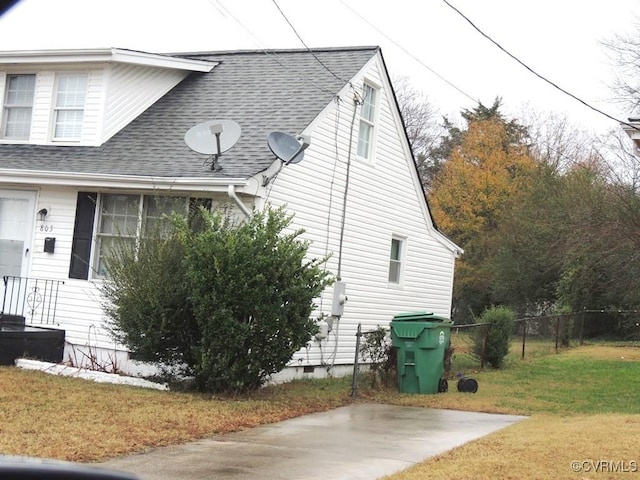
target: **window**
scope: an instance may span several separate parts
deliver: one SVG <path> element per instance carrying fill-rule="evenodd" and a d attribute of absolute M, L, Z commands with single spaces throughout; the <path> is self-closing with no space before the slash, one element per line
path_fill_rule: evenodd
<path fill-rule="evenodd" d="M 105 258 L 108 254 L 118 243 L 126 242 L 133 248 L 135 244 L 138 233 L 138 222 L 140 207 L 140 196 L 136 195 L 114 194 L 101 195 L 100 214 L 99 225 L 97 235 L 97 259 L 96 268 L 98 276 L 104 276 L 106 273 Z"/>
<path fill-rule="evenodd" d="M 96 270 L 99 277 L 105 276 L 106 272 L 105 258 L 114 247 L 135 248 L 138 240 L 145 232 L 162 232 L 163 227 L 167 225 L 167 216 L 174 212 L 186 214 L 189 208 L 186 197 L 152 196 L 146 196 L 126 194 L 102 194 L 100 204 L 96 248 Z"/>
<path fill-rule="evenodd" d="M 363 102 L 361 107 L 357 153 L 360 157 L 370 159 L 372 152 L 372 146 L 375 122 L 377 90 L 368 84 L 364 84 L 363 89 Z"/>
<path fill-rule="evenodd" d="M 210 210 L 212 206 L 212 199 L 165 196 L 148 196 L 133 194 L 99 194 L 95 192 L 78 192 L 69 273 L 69 278 L 88 280 L 91 267 L 92 256 L 96 276 L 103 278 L 106 274 L 105 258 L 118 241 L 135 248 L 141 235 L 146 232 L 155 231 L 161 232 L 167 226 L 166 216 L 174 212 L 188 214 L 193 229 L 201 229 L 203 225 L 195 214 L 200 206 Z M 95 255 L 92 255 L 94 228 L 94 219 L 98 224 L 96 230 Z"/>
<path fill-rule="evenodd" d="M 401 283 L 403 253 L 405 241 L 399 238 L 393 237 L 391 243 L 391 247 L 388 279 L 389 283 L 397 284 Z"/>
<path fill-rule="evenodd" d="M 7 75 L 6 80 L 6 92 L 4 102 L 2 133 L 2 138 L 28 140 L 30 135 L 32 112 L 34 99 L 35 81 L 35 75 L 19 74 L 21 75 Z"/>
<path fill-rule="evenodd" d="M 82 74 L 63 74 L 58 76 L 54 110 L 54 127 L 53 138 L 56 140 L 79 140 L 81 136 L 84 113 L 85 101 L 87 86 L 87 76 Z"/>

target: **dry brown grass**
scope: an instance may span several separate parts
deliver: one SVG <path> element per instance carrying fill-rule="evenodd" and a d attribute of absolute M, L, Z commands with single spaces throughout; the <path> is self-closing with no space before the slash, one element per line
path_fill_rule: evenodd
<path fill-rule="evenodd" d="M 318 395 L 317 389 L 306 391 L 303 384 L 284 385 L 266 389 L 250 398 L 214 398 L 202 395 L 167 392 L 95 383 L 76 379 L 57 377 L 38 372 L 20 370 L 15 368 L 0 367 L 0 453 L 12 455 L 23 455 L 84 462 L 100 460 L 153 447 L 179 443 L 220 433 L 228 432 L 340 406 L 349 401 L 347 388 L 334 392 L 328 385 L 326 395 Z"/>
<path fill-rule="evenodd" d="M 504 383 L 496 383 L 491 376 L 500 372 L 483 372 L 481 389 L 476 396 L 458 393 L 441 396 L 420 396 L 433 407 L 453 408 L 491 412 L 518 413 L 534 413 L 529 419 L 440 455 L 400 473 L 385 478 L 389 480 L 448 479 L 485 479 L 500 480 L 529 478 L 544 480 L 550 479 L 623 478 L 638 478 L 640 474 L 640 450 L 637 445 L 640 434 L 640 415 L 613 413 L 574 414 L 570 412 L 586 400 L 579 395 L 585 393 L 576 384 L 576 396 L 567 400 L 568 405 L 555 414 L 543 413 L 547 410 L 559 409 L 557 403 L 534 396 L 525 383 L 521 388 L 514 384 L 507 395 Z M 610 367 L 624 369 L 626 362 L 640 362 L 640 348 L 604 346 L 586 346 L 564 351 L 561 355 L 569 360 L 597 360 L 612 362 Z M 566 389 L 566 385 L 562 385 L 536 380 L 534 388 L 551 392 L 555 389 Z M 631 396 L 639 400 L 638 381 L 626 387 L 632 389 Z M 571 470 L 573 461 L 579 461 L 582 471 Z M 522 397 L 520 401 L 504 402 L 508 396 Z M 606 465 L 600 462 L 614 462 L 614 466 Z M 408 404 L 414 404 L 409 396 Z M 601 379 L 593 378 L 594 384 Z M 573 380 L 569 376 L 567 384 Z"/>
<path fill-rule="evenodd" d="M 440 455 L 398 474 L 386 478 L 390 480 L 456 479 L 490 479 L 494 480 L 521 479 L 549 480 L 553 479 L 614 478 L 637 478 L 640 465 L 640 453 L 638 449 L 638 438 L 640 434 L 640 416 L 608 415 L 575 416 L 568 418 L 546 415 L 539 415 Z M 613 473 L 611 468 L 602 466 L 600 472 L 594 472 L 595 462 L 602 461 L 618 462 L 618 468 L 626 468 L 626 472 Z M 586 470 L 580 472 L 573 472 L 571 465 L 573 461 L 588 462 L 579 464 Z M 586 471 L 590 466 L 592 471 Z"/>
<path fill-rule="evenodd" d="M 529 419 L 446 453 L 389 478 L 393 480 L 414 480 L 427 478 L 468 479 L 635 478 L 634 473 L 585 472 L 573 473 L 571 461 L 608 461 L 625 462 L 628 469 L 632 460 L 640 463 L 640 451 L 637 446 L 640 435 L 640 409 L 638 405 L 640 348 L 587 346 L 565 351 L 561 355 L 524 361 L 513 367 L 500 371 L 485 371 L 473 376 L 479 379 L 480 389 L 476 395 L 457 392 L 453 383 L 445 395 L 411 395 L 388 391 L 371 391 L 362 381 L 359 400 L 438 408 L 532 415 Z M 37 372 L 0 367 L 0 452 L 85 462 L 97 461 L 158 446 L 174 444 L 337 407 L 349 403 L 350 379 L 315 382 L 297 382 L 267 388 L 247 397 L 229 398 L 171 392 L 161 392 L 52 376 Z"/>
<path fill-rule="evenodd" d="M 640 361 L 640 348 L 636 347 L 607 345 L 587 345 L 582 347 L 570 349 L 562 354 L 573 357 L 585 357 L 598 360 L 613 360 L 636 361 Z"/>

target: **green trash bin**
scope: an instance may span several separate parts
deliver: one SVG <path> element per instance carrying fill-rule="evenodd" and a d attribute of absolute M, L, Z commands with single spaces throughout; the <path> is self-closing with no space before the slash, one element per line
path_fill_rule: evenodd
<path fill-rule="evenodd" d="M 396 315 L 391 322 L 391 331 L 392 347 L 396 349 L 397 357 L 397 377 L 399 391 L 403 393 L 418 393 L 429 394 L 438 393 L 443 375 L 445 350 L 449 347 L 450 339 L 450 331 L 452 323 L 450 319 L 425 312 L 410 312 Z"/>

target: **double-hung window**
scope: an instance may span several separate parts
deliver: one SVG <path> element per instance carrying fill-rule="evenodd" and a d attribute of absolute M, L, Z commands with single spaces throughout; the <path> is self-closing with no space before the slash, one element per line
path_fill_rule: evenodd
<path fill-rule="evenodd" d="M 98 277 L 103 277 L 107 274 L 106 259 L 110 253 L 120 248 L 136 248 L 139 238 L 146 233 L 162 234 L 164 229 L 168 226 L 168 217 L 174 212 L 181 214 L 186 214 L 188 210 L 187 197 L 155 196 L 124 194 L 102 194 L 100 203 L 99 218 L 97 233 L 96 268 Z"/>
<path fill-rule="evenodd" d="M 363 86 L 363 102 L 361 106 L 359 127 L 357 152 L 358 156 L 368 159 L 372 157 L 372 148 L 374 136 L 374 132 L 376 112 L 377 90 L 366 82 Z"/>
<path fill-rule="evenodd" d="M 156 196 L 143 196 L 143 234 L 146 232 L 162 235 L 166 232 L 169 225 L 168 218 L 174 213 L 178 213 L 183 215 L 187 213 L 187 199 L 184 197 L 172 197 L 166 196 L 162 197 Z"/>
<path fill-rule="evenodd" d="M 7 75 L 6 82 L 2 124 L 2 138 L 24 140 L 28 140 L 30 135 L 36 76 L 32 74 L 17 74 L 13 75 Z"/>
<path fill-rule="evenodd" d="M 107 275 L 107 259 L 113 254 L 117 258 L 120 249 L 136 251 L 140 246 L 140 240 L 146 235 L 153 237 L 157 235 L 164 236 L 170 224 L 169 217 L 174 213 L 189 216 L 192 228 L 197 229 L 203 227 L 196 213 L 200 206 L 210 211 L 213 199 L 204 198 L 116 193 L 78 192 L 69 273 L 69 278 L 88 280 L 92 269 L 94 277 L 102 278 Z M 94 232 L 94 222 L 97 226 Z"/>
<path fill-rule="evenodd" d="M 389 264 L 388 282 L 391 284 L 400 284 L 402 279 L 403 265 L 403 260 L 405 245 L 406 241 L 398 237 L 392 237 Z"/>
<path fill-rule="evenodd" d="M 84 114 L 87 85 L 87 74 L 59 74 L 57 78 L 57 86 L 55 95 L 54 110 L 54 121 L 53 140 L 78 141 L 81 137 Z"/>
<path fill-rule="evenodd" d="M 140 202 L 140 195 L 114 194 L 105 194 L 101 196 L 99 225 L 97 235 L 97 243 L 96 268 L 98 276 L 104 276 L 107 272 L 105 259 L 115 248 L 135 248 L 139 230 Z"/>

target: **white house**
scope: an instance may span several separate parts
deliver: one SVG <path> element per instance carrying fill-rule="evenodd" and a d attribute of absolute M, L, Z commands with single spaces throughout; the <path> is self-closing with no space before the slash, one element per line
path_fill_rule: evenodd
<path fill-rule="evenodd" d="M 313 257 L 332 253 L 327 267 L 342 280 L 317 299 L 317 313 L 330 315 L 342 307 L 341 316 L 292 358 L 285 376 L 322 375 L 353 364 L 358 323 L 365 331 L 386 324 L 399 312 L 425 310 L 446 316 L 450 314 L 455 259 L 461 251 L 434 226 L 380 48 L 356 47 L 309 50 L 243 51 L 162 55 L 119 49 L 0 52 L 0 100 L 3 109 L 0 130 L 0 277 L 6 277 L 0 295 L 4 315 L 24 315 L 27 323 L 65 330 L 65 358 L 78 363 L 93 353 L 102 363 L 117 357 L 120 369 L 134 371 L 124 346 L 115 344 L 106 331 L 96 285 L 103 279 L 102 253 L 116 230 L 137 237 L 141 221 L 162 213 L 155 199 L 161 196 L 171 197 L 173 206 L 196 202 L 207 205 L 231 204 L 241 216 L 268 204 L 285 206 L 294 216 L 294 228 L 305 228 Z M 196 152 L 185 143 L 185 135 L 193 126 L 212 120 L 230 120 L 239 126 L 239 140 L 218 157 Z M 302 161 L 285 165 L 270 149 L 266 136 L 275 130 L 309 142 Z M 341 307 L 334 300 L 334 289 L 344 287 L 347 300 Z"/>

